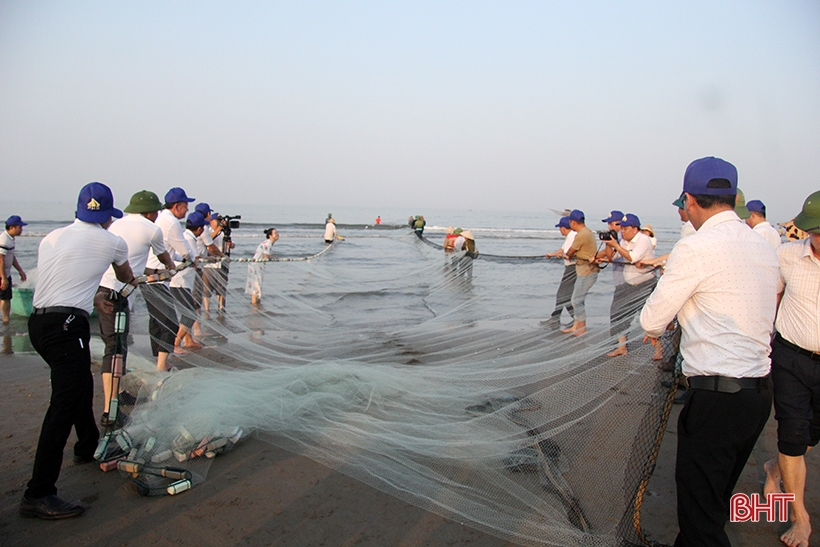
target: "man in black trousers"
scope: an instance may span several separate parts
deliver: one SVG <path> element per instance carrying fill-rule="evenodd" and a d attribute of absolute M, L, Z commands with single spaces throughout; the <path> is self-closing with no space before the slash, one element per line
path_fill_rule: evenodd
<path fill-rule="evenodd" d="M 780 274 L 778 259 L 771 246 L 743 223 L 734 210 L 737 191 L 737 169 L 731 164 L 713 156 L 691 162 L 684 176 L 684 205 L 696 233 L 679 241 L 670 253 L 664 274 L 641 312 L 641 325 L 654 344 L 676 315 L 682 330 L 680 349 L 683 359 L 682 371 L 687 378 L 691 394 L 679 416 L 676 473 L 678 519 L 680 531 L 675 543 L 677 547 L 731 546 L 723 527 L 729 518 L 730 499 L 738 479 L 770 414 L 772 399 L 770 379 L 770 341 L 777 304 L 777 293 Z"/>
<path fill-rule="evenodd" d="M 38 253 L 38 276 L 33 299 L 34 308 L 28 323 L 32 345 L 50 367 L 52 392 L 49 406 L 41 430 L 32 475 L 19 507 L 19 515 L 51 520 L 76 516 L 84 513 L 85 507 L 65 501 L 57 496 L 56 482 L 59 477 L 65 445 L 73 427 L 79 439 L 74 447 L 74 463 L 91 462 L 99 437 L 93 410 L 93 376 L 91 370 L 89 316 L 94 305 L 105 307 L 113 304 L 95 298 L 101 278 L 109 266 L 113 266 L 118 280 L 137 286 L 128 261 L 128 247 L 123 239 L 106 231 L 114 217 L 121 218 L 123 213 L 114 207 L 113 195 L 108 187 L 97 182 L 85 185 L 79 195 L 75 223 L 49 233 L 41 242 Z"/>

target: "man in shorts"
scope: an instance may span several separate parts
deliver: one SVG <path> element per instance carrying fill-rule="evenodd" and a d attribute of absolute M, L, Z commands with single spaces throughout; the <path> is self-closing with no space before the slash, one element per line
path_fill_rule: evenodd
<path fill-rule="evenodd" d="M 23 222 L 20 216 L 16 215 L 12 215 L 6 221 L 5 226 L 5 230 L 0 236 L 0 274 L 2 278 L 0 281 L 0 309 L 2 312 L 2 320 L 3 324 L 8 324 L 10 320 L 10 314 L 12 294 L 12 284 L 11 271 L 13 267 L 18 271 L 21 281 L 26 281 L 27 278 L 25 272 L 19 264 L 15 255 L 15 238 L 21 234 L 27 223 Z"/>

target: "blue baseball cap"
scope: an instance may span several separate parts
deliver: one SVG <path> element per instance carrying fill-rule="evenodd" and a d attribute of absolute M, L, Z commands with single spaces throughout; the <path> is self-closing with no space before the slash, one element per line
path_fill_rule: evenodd
<path fill-rule="evenodd" d="M 737 195 L 738 174 L 736 167 L 723 159 L 712 157 L 706 157 L 691 162 L 684 173 L 683 191 L 690 194 L 699 195 Z"/>
<path fill-rule="evenodd" d="M 25 226 L 29 224 L 24 222 L 23 222 L 20 216 L 16 215 L 12 215 L 6 220 L 5 224 L 8 226 Z"/>
<path fill-rule="evenodd" d="M 620 222 L 624 215 L 625 214 L 620 211 L 616 210 L 613 210 L 608 218 L 602 220 L 602 222 L 608 223 L 615 222 Z"/>
<path fill-rule="evenodd" d="M 570 219 L 568 216 L 564 216 L 559 220 L 558 224 L 555 225 L 556 229 L 562 227 L 566 229 L 571 229 L 570 226 Z"/>
<path fill-rule="evenodd" d="M 632 214 L 625 214 L 620 221 L 621 227 L 631 227 L 629 226 L 640 228 L 641 224 L 639 219 L 636 215 Z"/>
<path fill-rule="evenodd" d="M 195 228 L 203 226 L 208 223 L 205 219 L 203 214 L 199 210 L 189 214 L 187 218 L 186 225 Z"/>
<path fill-rule="evenodd" d="M 586 221 L 585 220 L 585 216 L 583 212 L 579 210 L 576 209 L 571 211 L 567 218 L 571 221 L 582 222 Z"/>
<path fill-rule="evenodd" d="M 196 200 L 193 198 L 189 198 L 183 189 L 178 187 L 174 187 L 167 192 L 164 199 L 166 204 L 172 204 L 180 202 L 193 202 Z"/>
<path fill-rule="evenodd" d="M 104 223 L 110 220 L 111 217 L 120 218 L 124 215 L 121 210 L 114 208 L 114 200 L 113 195 L 109 187 L 99 182 L 92 182 L 85 185 L 81 190 L 78 198 L 76 216 L 79 220 L 94 223 Z"/>
<path fill-rule="evenodd" d="M 200 212 L 204 215 L 206 215 L 214 211 L 211 209 L 208 203 L 203 202 L 198 204 L 197 205 L 194 210 Z"/>
<path fill-rule="evenodd" d="M 766 208 L 762 201 L 758 200 L 750 200 L 746 204 L 747 209 L 752 212 L 765 213 L 766 212 Z"/>

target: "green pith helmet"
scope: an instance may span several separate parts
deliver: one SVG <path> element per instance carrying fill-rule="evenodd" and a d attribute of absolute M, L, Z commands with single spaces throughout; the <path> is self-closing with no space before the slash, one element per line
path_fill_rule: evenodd
<path fill-rule="evenodd" d="M 738 216 L 742 219 L 747 219 L 752 215 L 746 206 L 746 202 L 744 193 L 738 188 L 735 206 L 735 211 Z"/>
<path fill-rule="evenodd" d="M 163 208 L 156 194 L 147 190 L 143 190 L 134 194 L 132 197 L 128 206 L 124 208 L 124 212 L 129 213 L 143 213 L 159 211 Z"/>
<path fill-rule="evenodd" d="M 795 217 L 793 222 L 796 227 L 804 231 L 814 233 L 820 233 L 820 190 L 809 195 L 805 201 L 801 212 Z"/>

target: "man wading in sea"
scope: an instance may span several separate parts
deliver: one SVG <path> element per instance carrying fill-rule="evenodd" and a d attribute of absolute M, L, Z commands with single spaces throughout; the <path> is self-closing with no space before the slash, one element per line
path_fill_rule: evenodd
<path fill-rule="evenodd" d="M 776 309 L 779 266 L 774 250 L 742 222 L 734 210 L 737 190 L 737 169 L 722 159 L 707 157 L 692 162 L 685 171 L 683 189 L 686 212 L 697 232 L 679 241 L 670 253 L 664 274 L 641 312 L 641 324 L 654 345 L 676 315 L 682 330 L 680 349 L 683 356 L 683 370 L 692 393 L 679 415 L 676 473 L 678 521 L 680 530 L 675 543 L 677 547 L 730 546 L 724 530 L 733 489 L 770 414 L 772 396 L 769 378 L 771 333 Z"/>

